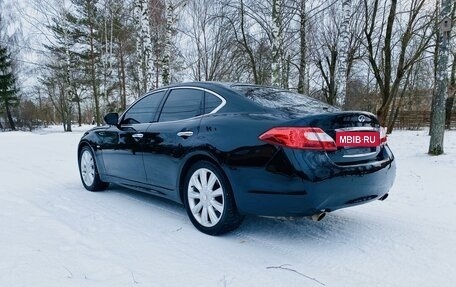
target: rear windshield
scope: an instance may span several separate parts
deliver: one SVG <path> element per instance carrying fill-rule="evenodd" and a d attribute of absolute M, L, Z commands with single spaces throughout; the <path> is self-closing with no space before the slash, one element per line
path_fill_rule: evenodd
<path fill-rule="evenodd" d="M 288 112 L 301 113 L 315 112 L 322 111 L 320 112 L 329 111 L 336 111 L 339 109 L 315 99 L 306 96 L 301 94 L 276 88 L 270 87 L 247 85 L 233 85 L 232 88 L 254 102 L 264 107 L 269 108 L 277 109 Z"/>

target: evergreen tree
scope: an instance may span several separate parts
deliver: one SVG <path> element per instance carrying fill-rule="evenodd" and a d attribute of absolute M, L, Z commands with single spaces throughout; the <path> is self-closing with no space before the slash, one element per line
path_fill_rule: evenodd
<path fill-rule="evenodd" d="M 101 51 L 103 47 L 100 40 L 102 37 L 100 23 L 102 22 L 98 8 L 97 10 L 98 0 L 71 0 L 71 2 L 75 8 L 75 13 L 67 14 L 68 20 L 74 29 L 71 31 L 74 42 L 80 46 L 81 50 L 77 54 L 82 65 L 86 67 L 86 73 L 94 102 L 95 110 L 95 119 L 98 126 L 101 124 L 102 116 L 101 117 L 100 89 L 100 78 L 99 71 Z"/>
<path fill-rule="evenodd" d="M 16 82 L 16 78 L 12 71 L 12 65 L 10 56 L 7 51 L 7 47 L 3 47 L 2 42 L 0 42 L 0 110 L 6 112 L 6 116 L 8 120 L 10 128 L 15 131 L 15 124 L 12 115 L 12 108 L 19 104 L 19 100 L 17 96 Z"/>
<path fill-rule="evenodd" d="M 65 9 L 61 8 L 60 14 L 52 19 L 52 23 L 47 27 L 55 38 L 55 41 L 49 45 L 44 45 L 45 48 L 50 51 L 52 56 L 46 64 L 48 70 L 48 74 L 41 82 L 46 86 L 51 86 L 55 89 L 58 86 L 59 93 L 48 93 L 56 110 L 60 115 L 63 122 L 64 130 L 70 132 L 72 119 L 73 107 L 73 102 L 80 102 L 76 101 L 77 87 L 81 82 L 81 74 L 77 69 L 77 58 L 75 53 L 71 50 L 74 44 L 72 40 L 71 28 L 67 18 L 68 13 Z"/>

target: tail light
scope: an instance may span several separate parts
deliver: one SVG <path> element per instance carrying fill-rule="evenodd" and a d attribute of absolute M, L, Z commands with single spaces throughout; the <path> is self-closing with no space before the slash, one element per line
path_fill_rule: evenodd
<path fill-rule="evenodd" d="M 265 142 L 272 144 L 280 145 L 292 148 L 310 150 L 314 150 L 333 151 L 337 150 L 335 142 L 329 135 L 319 128 L 313 127 L 276 127 L 267 131 L 258 137 L 259 139 Z"/>
<path fill-rule="evenodd" d="M 387 128 L 385 127 L 380 127 L 380 144 L 386 144 L 387 140 Z"/>

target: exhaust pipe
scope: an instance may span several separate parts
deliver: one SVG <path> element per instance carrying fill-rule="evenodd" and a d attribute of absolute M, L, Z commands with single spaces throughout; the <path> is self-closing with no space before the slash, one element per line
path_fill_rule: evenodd
<path fill-rule="evenodd" d="M 312 220 L 317 222 L 322 220 L 326 215 L 326 212 L 319 212 L 321 213 L 317 213 L 311 216 Z"/>
<path fill-rule="evenodd" d="M 383 201 L 387 199 L 389 195 L 387 192 L 386 194 L 385 194 L 381 197 L 377 200 Z"/>

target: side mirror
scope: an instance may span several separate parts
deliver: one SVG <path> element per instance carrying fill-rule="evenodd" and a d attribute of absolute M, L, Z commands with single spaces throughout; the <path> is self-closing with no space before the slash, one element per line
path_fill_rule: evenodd
<path fill-rule="evenodd" d="M 119 118 L 119 114 L 117 113 L 107 113 L 109 114 L 105 115 L 104 120 L 108 125 L 113 125 L 117 126 L 118 124 Z"/>

